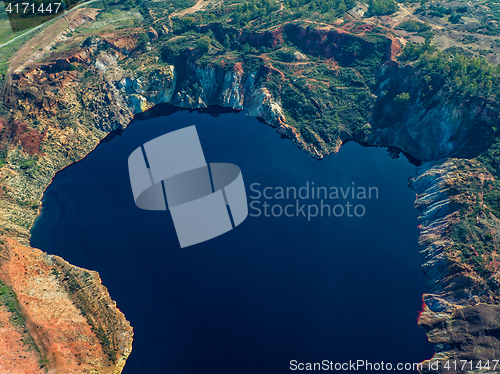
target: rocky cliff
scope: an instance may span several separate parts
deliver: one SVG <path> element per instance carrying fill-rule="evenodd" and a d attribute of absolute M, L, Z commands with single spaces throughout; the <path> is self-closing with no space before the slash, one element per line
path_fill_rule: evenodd
<path fill-rule="evenodd" d="M 417 192 L 416 206 L 421 212 L 421 234 L 419 240 L 420 252 L 424 261 L 423 270 L 427 277 L 430 293 L 424 296 L 424 308 L 419 320 L 436 352 L 434 359 L 439 359 L 442 363 L 439 372 L 451 372 L 442 367 L 449 360 L 473 360 L 474 362 L 498 359 L 500 320 L 498 316 L 499 309 L 498 280 L 498 263 L 497 247 L 499 220 L 483 201 L 488 182 L 493 181 L 494 177 L 478 162 L 473 160 L 451 158 L 424 163 L 417 170 L 417 174 L 410 182 L 410 187 Z M 471 183 L 478 185 L 477 194 L 470 193 L 469 189 L 460 187 Z M 463 230 L 464 222 L 468 222 L 469 226 Z"/>
<path fill-rule="evenodd" d="M 499 112 L 498 103 L 492 100 L 465 100 L 452 91 L 446 80 L 435 74 L 427 74 L 409 65 L 401 67 L 396 61 L 390 61 L 382 65 L 377 74 L 377 82 L 373 90 L 378 99 L 374 107 L 373 114 L 370 120 L 372 127 L 378 129 L 364 139 L 369 144 L 390 145 L 404 150 L 422 161 L 429 161 L 449 157 L 476 157 L 490 147 L 493 140 L 491 127 L 497 122 Z M 398 105 L 394 101 L 397 95 L 406 92 L 409 96 L 409 101 Z"/>

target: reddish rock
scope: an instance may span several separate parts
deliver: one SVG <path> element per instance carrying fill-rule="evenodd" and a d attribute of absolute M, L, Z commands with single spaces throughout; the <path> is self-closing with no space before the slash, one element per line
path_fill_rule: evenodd
<path fill-rule="evenodd" d="M 26 123 L 20 121 L 12 120 L 6 123 L 2 118 L 3 122 L 0 120 L 0 144 L 20 144 L 25 151 L 32 155 L 37 154 L 42 155 L 40 148 L 42 142 L 46 134 L 38 132 L 36 129 L 29 129 Z"/>

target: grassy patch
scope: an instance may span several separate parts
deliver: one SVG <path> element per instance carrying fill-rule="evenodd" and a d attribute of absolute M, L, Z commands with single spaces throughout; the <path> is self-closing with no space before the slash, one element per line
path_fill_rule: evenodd
<path fill-rule="evenodd" d="M 77 28 L 76 31 L 81 32 L 90 32 L 97 35 L 101 30 L 102 32 L 111 28 L 116 29 L 135 26 L 140 24 L 145 20 L 138 9 L 125 10 L 115 7 L 111 7 L 99 13 L 95 21 L 89 24 L 85 24 Z"/>
<path fill-rule="evenodd" d="M 451 88 L 453 90 L 464 99 L 470 100 L 491 98 L 500 96 L 500 71 L 497 66 L 489 65 L 484 58 L 468 58 L 461 54 L 454 54 L 443 51 L 438 51 L 428 38 L 425 43 L 418 45 L 407 44 L 404 49 L 400 59 L 402 61 L 413 61 L 413 64 L 422 71 L 438 75 L 448 81 Z"/>

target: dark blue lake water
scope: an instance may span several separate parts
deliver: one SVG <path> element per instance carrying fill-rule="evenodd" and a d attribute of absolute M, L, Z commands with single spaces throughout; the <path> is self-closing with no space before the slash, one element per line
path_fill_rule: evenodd
<path fill-rule="evenodd" d="M 302 362 L 365 360 L 372 362 L 419 362 L 432 356 L 425 334 L 416 324 L 426 286 L 417 247 L 418 229 L 417 212 L 413 207 L 415 195 L 406 185 L 415 168 L 405 158 L 391 159 L 383 148 L 366 148 L 354 143 L 345 144 L 339 152 L 320 161 L 310 158 L 286 139 L 281 139 L 275 130 L 242 113 L 214 116 L 183 111 L 167 116 L 133 122 L 122 134 L 99 146 L 83 160 L 58 173 L 44 194 L 42 214 L 32 229 L 31 244 L 49 253 L 61 256 L 73 264 L 99 272 L 112 297 L 131 322 L 135 332 L 133 351 L 124 370 L 124 374 L 221 374 L 290 373 L 290 360 Z M 249 217 L 239 226 L 225 235 L 181 250 L 169 212 L 142 211 L 134 205 L 129 179 L 127 159 L 133 150 L 152 138 L 189 125 L 196 125 L 207 162 L 229 162 L 241 167 L 250 203 L 257 194 L 249 189 L 251 184 L 260 183 L 262 187 L 303 187 L 308 183 L 328 187 L 378 187 L 378 199 L 352 200 L 351 204 L 363 204 L 364 216 L 320 217 Z M 288 203 L 281 200 L 268 200 L 271 205 Z M 347 203 L 341 200 L 324 202 L 331 205 Z M 319 205 L 318 199 L 300 202 Z"/>

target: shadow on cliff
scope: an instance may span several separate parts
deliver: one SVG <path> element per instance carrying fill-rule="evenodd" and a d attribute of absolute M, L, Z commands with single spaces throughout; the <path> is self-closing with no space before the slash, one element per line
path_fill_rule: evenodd
<path fill-rule="evenodd" d="M 377 99 L 372 113 L 371 126 L 374 131 L 364 139 L 369 144 L 387 144 L 402 149 L 424 162 L 448 157 L 465 158 L 475 158 L 490 148 L 495 141 L 494 125 L 500 113 L 496 104 L 483 99 L 465 99 L 453 93 L 445 80 L 436 74 L 426 74 L 409 65 L 401 67 L 395 61 L 389 61 L 382 66 L 377 77 L 377 84 L 374 90 Z"/>

